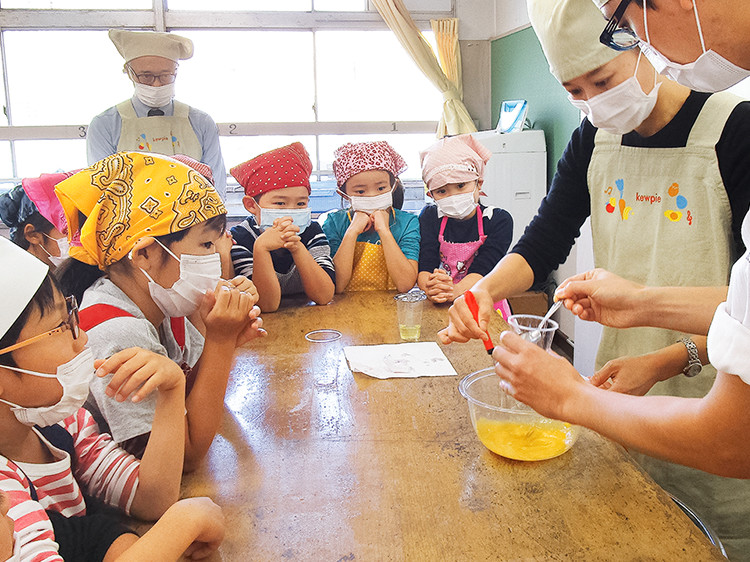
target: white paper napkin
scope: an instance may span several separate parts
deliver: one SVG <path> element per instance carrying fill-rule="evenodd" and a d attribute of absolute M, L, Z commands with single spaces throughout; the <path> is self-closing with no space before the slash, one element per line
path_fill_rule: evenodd
<path fill-rule="evenodd" d="M 436 342 L 414 342 L 408 343 L 362 346 L 344 346 L 344 352 L 351 370 L 363 373 L 379 379 L 394 378 L 414 378 L 426 376 L 456 376 L 457 373 Z"/>

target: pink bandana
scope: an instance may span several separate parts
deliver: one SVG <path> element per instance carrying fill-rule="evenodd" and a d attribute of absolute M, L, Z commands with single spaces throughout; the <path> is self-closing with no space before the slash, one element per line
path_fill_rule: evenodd
<path fill-rule="evenodd" d="M 492 153 L 469 134 L 444 138 L 420 153 L 422 169 L 422 176 L 428 192 L 451 183 L 459 183 L 481 179 L 483 175 L 485 166 L 489 160 Z"/>
<path fill-rule="evenodd" d="M 170 157 L 192 168 L 208 180 L 211 184 L 215 186 L 212 171 L 209 165 L 198 161 L 189 156 L 182 154 L 178 154 Z"/>
<path fill-rule="evenodd" d="M 22 179 L 22 184 L 24 191 L 35 205 L 40 214 L 50 222 L 57 230 L 63 234 L 67 234 L 68 230 L 67 222 L 65 216 L 62 206 L 55 193 L 54 188 L 58 183 L 71 176 L 80 170 L 76 170 L 71 172 L 47 174 L 43 174 L 36 178 L 26 178 Z"/>
<path fill-rule="evenodd" d="M 244 189 L 247 196 L 253 197 L 272 190 L 290 187 L 304 186 L 311 193 L 310 178 L 313 168 L 310 158 L 304 146 L 299 141 L 265 153 L 232 168 L 230 172 Z"/>
<path fill-rule="evenodd" d="M 363 171 L 378 170 L 384 170 L 390 172 L 395 178 L 407 168 L 406 161 L 385 141 L 373 141 L 375 142 L 348 143 L 338 148 L 334 153 L 333 168 L 338 188 L 342 187 L 351 177 Z"/>

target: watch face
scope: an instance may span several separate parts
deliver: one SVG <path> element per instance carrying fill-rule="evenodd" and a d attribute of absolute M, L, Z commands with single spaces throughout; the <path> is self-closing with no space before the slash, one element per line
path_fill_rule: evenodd
<path fill-rule="evenodd" d="M 689 377 L 693 377 L 699 374 L 703 366 L 695 364 L 694 365 L 690 365 L 685 373 L 685 375 Z"/>

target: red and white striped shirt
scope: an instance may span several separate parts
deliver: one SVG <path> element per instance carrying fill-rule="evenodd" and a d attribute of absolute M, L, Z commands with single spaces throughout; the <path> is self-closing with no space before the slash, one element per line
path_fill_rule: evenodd
<path fill-rule="evenodd" d="M 0 487 L 10 496 L 11 506 L 8 515 L 14 520 L 16 541 L 21 541 L 19 560 L 33 562 L 61 561 L 54 538 L 53 528 L 44 510 L 54 510 L 67 517 L 80 516 L 86 514 L 86 507 L 81 488 L 88 494 L 96 497 L 108 504 L 119 507 L 128 513 L 138 485 L 139 461 L 116 445 L 108 434 L 100 434 L 97 425 L 88 411 L 82 408 L 76 413 L 59 423 L 72 435 L 77 458 L 72 471 L 70 455 L 52 445 L 40 434 L 34 430 L 58 461 L 41 464 L 14 462 L 0 455 Z M 37 491 L 38 501 L 32 500 L 29 478 Z"/>

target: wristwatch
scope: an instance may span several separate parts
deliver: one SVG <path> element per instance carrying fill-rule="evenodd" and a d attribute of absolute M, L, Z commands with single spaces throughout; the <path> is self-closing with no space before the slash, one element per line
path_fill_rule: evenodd
<path fill-rule="evenodd" d="M 700 373 L 702 366 L 697 347 L 693 340 L 688 337 L 684 337 L 677 341 L 684 344 L 688 352 L 688 365 L 683 369 L 683 374 L 688 377 L 693 377 Z"/>

